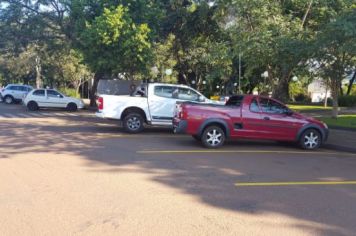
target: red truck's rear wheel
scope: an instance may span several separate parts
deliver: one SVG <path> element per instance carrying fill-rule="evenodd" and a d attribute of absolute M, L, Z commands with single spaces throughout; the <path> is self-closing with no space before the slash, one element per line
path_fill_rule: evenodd
<path fill-rule="evenodd" d="M 217 126 L 214 125 L 206 127 L 201 138 L 201 140 L 204 146 L 210 148 L 217 148 L 223 145 L 225 141 L 225 133 L 223 129 Z"/>

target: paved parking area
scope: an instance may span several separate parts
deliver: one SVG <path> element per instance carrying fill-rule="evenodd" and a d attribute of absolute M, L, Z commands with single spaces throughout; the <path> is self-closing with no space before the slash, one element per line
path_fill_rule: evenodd
<path fill-rule="evenodd" d="M 52 116 L 28 117 L 8 117 L 3 114 L 28 114 L 18 104 L 10 107 L 0 104 L 0 146 L 0 223 L 1 235 L 353 235 L 356 230 L 356 154 L 323 149 L 313 152 L 306 152 L 292 146 L 279 145 L 274 142 L 232 141 L 219 150 L 206 150 L 189 136 L 173 135 L 169 129 L 152 128 L 142 134 L 132 135 L 125 134 L 114 122 L 107 122 L 95 118 L 91 112 L 83 111 L 71 116 L 53 115 L 64 111 L 48 111 Z"/>
<path fill-rule="evenodd" d="M 0 103 L 0 119 L 19 118 L 33 118 L 54 117 L 60 117 L 64 116 L 66 117 L 70 117 L 89 116 L 94 117 L 93 112 L 90 112 L 86 110 L 81 110 L 77 112 L 69 112 L 63 109 L 42 109 L 38 111 L 28 111 L 27 108 L 20 104 L 15 104 L 7 105 L 3 103 Z"/>

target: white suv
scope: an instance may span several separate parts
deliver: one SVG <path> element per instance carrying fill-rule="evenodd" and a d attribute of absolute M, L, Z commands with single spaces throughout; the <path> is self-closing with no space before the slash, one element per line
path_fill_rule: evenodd
<path fill-rule="evenodd" d="M 23 103 L 29 110 L 34 111 L 44 107 L 49 108 L 65 108 L 69 111 L 77 111 L 75 110 L 84 108 L 84 102 L 80 99 L 69 97 L 68 97 L 53 89 L 36 89 L 28 93 L 28 94 L 24 99 Z"/>
<path fill-rule="evenodd" d="M 28 85 L 12 84 L 10 84 L 0 91 L 0 99 L 4 101 L 7 104 L 11 104 L 15 102 L 21 102 L 23 98 L 24 97 L 34 88 Z"/>

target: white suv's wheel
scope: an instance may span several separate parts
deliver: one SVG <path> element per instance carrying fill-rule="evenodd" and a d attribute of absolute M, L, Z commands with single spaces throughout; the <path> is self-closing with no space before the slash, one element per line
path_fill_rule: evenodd
<path fill-rule="evenodd" d="M 13 97 L 9 95 L 8 95 L 4 97 L 4 102 L 7 104 L 12 104 L 14 101 Z"/>

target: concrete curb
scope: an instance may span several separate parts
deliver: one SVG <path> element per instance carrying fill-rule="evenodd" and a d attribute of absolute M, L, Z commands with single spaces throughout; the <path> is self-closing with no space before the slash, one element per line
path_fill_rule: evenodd
<path fill-rule="evenodd" d="M 354 132 L 356 132 L 356 128 L 351 128 L 339 126 L 334 126 L 330 125 L 332 126 L 329 125 L 329 129 L 340 130 Z"/>
<path fill-rule="evenodd" d="M 330 144 L 326 143 L 328 144 L 324 144 L 322 147 L 326 149 L 339 151 L 344 152 L 348 152 L 356 154 L 356 148 L 349 147 L 340 145 Z"/>

